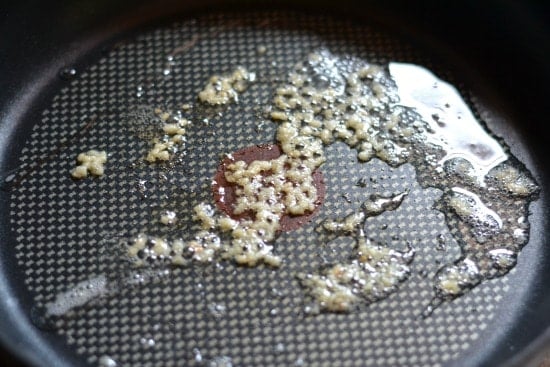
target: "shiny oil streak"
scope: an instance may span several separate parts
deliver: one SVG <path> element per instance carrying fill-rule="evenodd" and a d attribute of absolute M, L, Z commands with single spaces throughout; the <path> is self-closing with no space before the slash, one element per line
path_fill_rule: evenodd
<path fill-rule="evenodd" d="M 484 130 L 464 101 L 455 87 L 448 83 L 438 78 L 430 71 L 420 66 L 412 64 L 391 62 L 389 66 L 390 74 L 397 86 L 397 90 L 400 100 L 399 104 L 415 109 L 430 125 L 432 132 L 427 134 L 427 142 L 440 146 L 446 153 L 440 164 L 453 158 L 464 158 L 473 165 L 479 183 L 484 186 L 484 176 L 493 168 L 508 158 L 500 144 Z"/>

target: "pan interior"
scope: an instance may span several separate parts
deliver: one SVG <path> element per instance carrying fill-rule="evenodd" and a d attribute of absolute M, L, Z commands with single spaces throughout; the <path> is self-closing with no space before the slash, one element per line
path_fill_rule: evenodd
<path fill-rule="evenodd" d="M 162 227 L 157 220 L 162 210 L 174 210 L 180 218 L 191 218 L 194 205 L 211 200 L 210 182 L 223 155 L 253 145 L 273 142 L 276 126 L 265 117 L 264 107 L 271 104 L 274 89 L 294 64 L 304 59 L 310 51 L 325 48 L 338 55 L 351 55 L 373 63 L 408 62 L 425 66 L 456 85 L 459 80 L 450 71 L 409 44 L 371 27 L 326 17 L 287 12 L 212 14 L 147 31 L 119 44 L 85 70 L 61 73 L 65 81 L 30 132 L 20 156 L 20 168 L 11 184 L 10 219 L 15 244 L 13 251 L 35 304 L 36 323 L 61 335 L 68 345 L 92 365 L 116 363 L 122 366 L 231 365 L 312 365 L 319 366 L 442 365 L 461 358 L 497 325 L 498 303 L 510 297 L 510 283 L 520 270 L 482 284 L 462 297 L 441 306 L 428 318 L 419 317 L 433 296 L 432 278 L 441 266 L 459 259 L 460 250 L 444 220 L 444 215 L 432 207 L 441 191 L 419 187 L 413 167 L 407 164 L 395 168 L 375 159 L 365 164 L 356 164 L 355 153 L 343 144 L 329 147 L 328 160 L 323 166 L 327 189 L 325 204 L 310 224 L 279 237 L 275 252 L 286 261 L 281 269 L 238 267 L 229 262 L 206 266 L 158 267 L 136 270 L 120 256 L 123 240 L 142 232 L 163 236 L 194 231 L 196 223 L 184 219 L 175 227 Z M 320 266 L 348 259 L 351 249 L 349 240 L 331 241 L 319 227 L 324 218 L 347 215 L 369 194 L 402 192 L 409 189 L 409 197 L 397 211 L 368 219 L 366 230 L 371 237 L 399 250 L 408 242 L 417 250 L 410 279 L 392 296 L 349 314 L 307 315 L 296 273 L 316 271 Z M 229 72 L 239 65 L 256 73 L 258 79 L 234 103 L 222 108 L 193 108 L 187 115 L 194 122 L 187 133 L 186 154 L 172 167 L 142 164 L 150 142 L 141 138 L 151 133 L 146 121 L 154 109 L 173 110 L 184 104 L 197 105 L 196 96 L 211 75 Z M 85 293 L 104 281 L 108 293 L 45 325 L 40 319 L 40 311 L 59 294 L 79 285 Z M 77 154 L 90 148 L 110 152 L 106 174 L 102 178 L 74 181 L 69 176 Z M 478 117 L 490 126 L 503 118 L 483 106 L 466 86 L 459 89 Z M 438 244 L 443 236 L 448 244 L 443 251 Z M 370 183 L 364 187 L 355 184 L 366 177 Z"/>

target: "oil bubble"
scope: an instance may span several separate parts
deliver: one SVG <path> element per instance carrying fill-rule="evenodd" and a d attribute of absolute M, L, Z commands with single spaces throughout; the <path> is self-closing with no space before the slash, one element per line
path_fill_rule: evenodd
<path fill-rule="evenodd" d="M 77 75 L 77 71 L 75 68 L 69 67 L 67 68 L 63 68 L 58 74 L 61 79 L 67 81 L 74 79 Z"/>

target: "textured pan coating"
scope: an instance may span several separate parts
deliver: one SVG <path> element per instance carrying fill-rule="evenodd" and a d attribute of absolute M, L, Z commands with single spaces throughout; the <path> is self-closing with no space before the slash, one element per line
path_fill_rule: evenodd
<path fill-rule="evenodd" d="M 322 45 L 337 53 L 350 53 L 378 63 L 396 60 L 418 63 L 442 71 L 404 44 L 370 29 L 322 18 L 283 13 L 267 13 L 250 16 L 217 15 L 156 30 L 120 46 L 60 90 L 29 137 L 20 161 L 28 163 L 55 149 L 61 137 L 69 138 L 92 120 L 93 124 L 78 142 L 27 176 L 13 191 L 12 216 L 18 243 L 15 251 L 39 306 L 70 286 L 106 272 L 115 281 L 123 278 L 130 266 L 117 260 L 117 236 L 128 237 L 143 229 L 161 232 L 172 231 L 150 221 L 164 208 L 178 210 L 178 217 L 188 217 L 192 207 L 200 201 L 210 200 L 209 184 L 219 162 L 218 156 L 254 144 L 272 142 L 275 126 L 268 121 L 258 127 L 262 112 L 258 107 L 269 103 L 274 86 L 287 69 L 311 50 Z M 417 319 L 432 295 L 430 278 L 439 267 L 439 262 L 450 262 L 459 256 L 458 246 L 452 242 L 441 213 L 431 208 L 438 190 L 422 190 L 415 181 L 413 167 L 406 165 L 393 170 L 377 160 L 364 165 L 355 165 L 354 153 L 342 145 L 334 145 L 323 168 L 327 183 L 327 199 L 315 222 L 295 232 L 284 234 L 277 242 L 276 252 L 288 259 L 283 270 L 241 269 L 228 264 L 218 267 L 176 269 L 159 280 L 121 290 L 105 300 L 78 311 L 76 315 L 58 320 L 56 328 L 93 363 L 105 354 L 125 365 L 179 365 L 183 359 L 192 365 L 199 350 L 204 361 L 228 355 L 235 365 L 290 365 L 301 360 L 307 365 L 396 365 L 417 364 L 438 365 L 460 356 L 481 335 L 494 316 L 494 305 L 507 291 L 507 277 L 489 282 L 424 319 Z M 297 271 L 312 270 L 322 264 L 347 257 L 350 243 L 323 245 L 328 239 L 316 229 L 322 218 L 347 214 L 360 203 L 365 194 L 411 190 L 409 199 L 395 216 L 390 215 L 369 220 L 367 230 L 372 236 L 398 248 L 409 240 L 419 253 L 413 267 L 415 273 L 399 293 L 356 314 L 304 317 L 301 295 L 294 275 Z M 141 126 L 128 111 L 139 105 L 174 106 L 193 101 L 209 76 L 241 64 L 257 72 L 260 80 L 241 96 L 240 102 L 221 111 L 193 109 L 194 129 L 190 129 L 187 153 L 179 163 L 183 169 L 161 170 L 134 164 L 146 152 L 147 142 L 136 139 L 135 126 Z M 67 178 L 76 152 L 95 147 L 111 152 L 105 178 L 76 183 Z M 195 39 L 192 47 L 177 54 L 169 75 L 165 76 L 166 56 L 186 42 Z M 446 251 L 436 250 L 440 233 L 450 241 Z M 370 177 L 367 187 L 356 186 L 357 180 Z M 193 223 L 185 221 L 177 231 L 187 231 Z M 260 45 L 268 48 L 265 54 L 257 52 Z M 145 92 L 138 98 L 139 86 Z"/>

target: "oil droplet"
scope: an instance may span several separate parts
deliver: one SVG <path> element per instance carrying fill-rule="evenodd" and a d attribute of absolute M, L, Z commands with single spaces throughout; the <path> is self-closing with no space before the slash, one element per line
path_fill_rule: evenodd
<path fill-rule="evenodd" d="M 303 309 L 303 313 L 307 316 L 314 315 L 316 315 L 320 313 L 320 309 L 318 305 L 314 303 L 306 305 L 305 305 Z"/>
<path fill-rule="evenodd" d="M 279 312 L 278 309 L 275 308 L 270 310 L 270 314 L 271 316 L 275 316 L 278 315 Z"/>
<path fill-rule="evenodd" d="M 441 251 L 445 251 L 446 249 L 446 242 L 445 238 L 443 234 L 439 234 L 438 233 L 437 238 L 436 250 Z"/>
<path fill-rule="evenodd" d="M 283 298 L 285 295 L 285 291 L 278 288 L 272 288 L 271 291 L 271 293 L 274 297 L 279 298 Z"/>
<path fill-rule="evenodd" d="M 506 272 L 515 266 L 517 259 L 517 254 L 511 250 L 503 249 L 495 249 L 488 252 L 489 256 L 493 262 L 493 266 L 498 269 Z"/>
<path fill-rule="evenodd" d="M 447 153 L 440 164 L 452 158 L 460 157 L 469 161 L 473 166 L 480 185 L 484 185 L 483 178 L 490 170 L 508 158 L 500 144 L 487 133 L 479 123 L 454 86 L 439 79 L 430 71 L 417 65 L 391 62 L 389 66 L 390 74 L 396 84 L 401 104 L 415 109 L 422 116 L 427 117 L 431 115 L 431 119 L 426 119 L 430 124 L 430 130 L 435 133 L 427 135 L 428 142 L 442 147 Z M 438 88 L 429 88 L 434 83 L 438 83 Z M 447 100 L 452 100 L 452 106 Z"/>
<path fill-rule="evenodd" d="M 220 318 L 226 314 L 227 309 L 225 305 L 221 303 L 210 303 L 207 308 L 210 314 L 216 318 Z"/>
<path fill-rule="evenodd" d="M 408 191 L 404 191 L 392 196 L 384 196 L 376 194 L 371 195 L 368 200 L 367 200 L 362 204 L 362 208 L 365 214 L 370 217 L 379 215 L 386 211 L 391 211 L 395 210 L 400 207 L 401 204 L 405 198 L 408 194 Z"/>
<path fill-rule="evenodd" d="M 140 341 L 141 344 L 146 347 L 150 347 L 148 348 L 155 346 L 155 340 L 151 338 L 141 338 Z"/>
<path fill-rule="evenodd" d="M 430 316 L 433 312 L 436 309 L 431 305 L 429 305 L 422 311 L 421 316 L 422 318 L 426 318 Z"/>
<path fill-rule="evenodd" d="M 175 224 L 177 220 L 177 216 L 175 212 L 174 211 L 166 210 L 161 215 L 160 222 L 163 224 L 168 226 L 171 225 Z"/>
<path fill-rule="evenodd" d="M 230 357 L 226 356 L 218 356 L 220 357 L 216 357 L 208 362 L 207 366 L 210 367 L 233 367 L 232 360 Z"/>
<path fill-rule="evenodd" d="M 502 220 L 498 214 L 486 206 L 479 197 L 471 192 L 458 187 L 454 187 L 451 194 L 447 198 L 447 203 L 450 209 L 454 211 L 462 221 L 466 222 L 470 225 L 470 229 L 478 243 L 483 243 L 493 236 L 499 233 L 502 228 L 503 224 Z"/>
<path fill-rule="evenodd" d="M 300 367 L 305 365 L 305 362 L 303 358 L 301 357 L 299 357 L 295 360 L 294 365 L 295 366 Z"/>
<path fill-rule="evenodd" d="M 282 343 L 277 343 L 274 347 L 274 352 L 278 354 L 282 354 L 285 350 L 286 348 L 284 344 Z"/>
<path fill-rule="evenodd" d="M 99 357 L 98 363 L 99 367 L 116 367 L 117 365 L 116 361 L 112 358 L 106 355 Z"/>
<path fill-rule="evenodd" d="M 55 300 L 47 305 L 46 315 L 58 316 L 62 315 L 75 308 L 83 305 L 91 301 L 104 295 L 108 292 L 108 285 L 107 278 L 103 275 L 102 275 L 80 282 L 73 287 L 57 295 Z"/>
<path fill-rule="evenodd" d="M 478 284 L 482 279 L 478 268 L 475 262 L 468 258 L 465 258 L 451 265 L 446 265 L 437 271 L 434 286 L 438 296 L 443 299 L 450 299 L 461 295 Z"/>
<path fill-rule="evenodd" d="M 430 316 L 443 302 L 443 300 L 439 298 L 435 297 L 430 302 L 422 312 L 420 315 L 420 318 L 424 319 Z"/>
<path fill-rule="evenodd" d="M 77 74 L 77 72 L 75 68 L 72 68 L 68 67 L 70 68 L 66 68 L 62 69 L 59 73 L 59 77 L 63 80 L 67 80 L 65 81 L 71 80 L 75 78 Z"/>
<path fill-rule="evenodd" d="M 136 89 L 136 94 L 135 94 L 137 98 L 141 98 L 143 96 L 144 92 L 144 88 L 141 86 L 137 86 Z"/>
<path fill-rule="evenodd" d="M 516 244 L 523 244 L 527 242 L 528 238 L 528 233 L 527 229 L 523 228 L 515 228 L 513 232 L 513 237 Z"/>
<path fill-rule="evenodd" d="M 202 354 L 199 348 L 193 348 L 193 351 L 194 361 L 198 363 L 201 363 L 203 360 Z"/>

